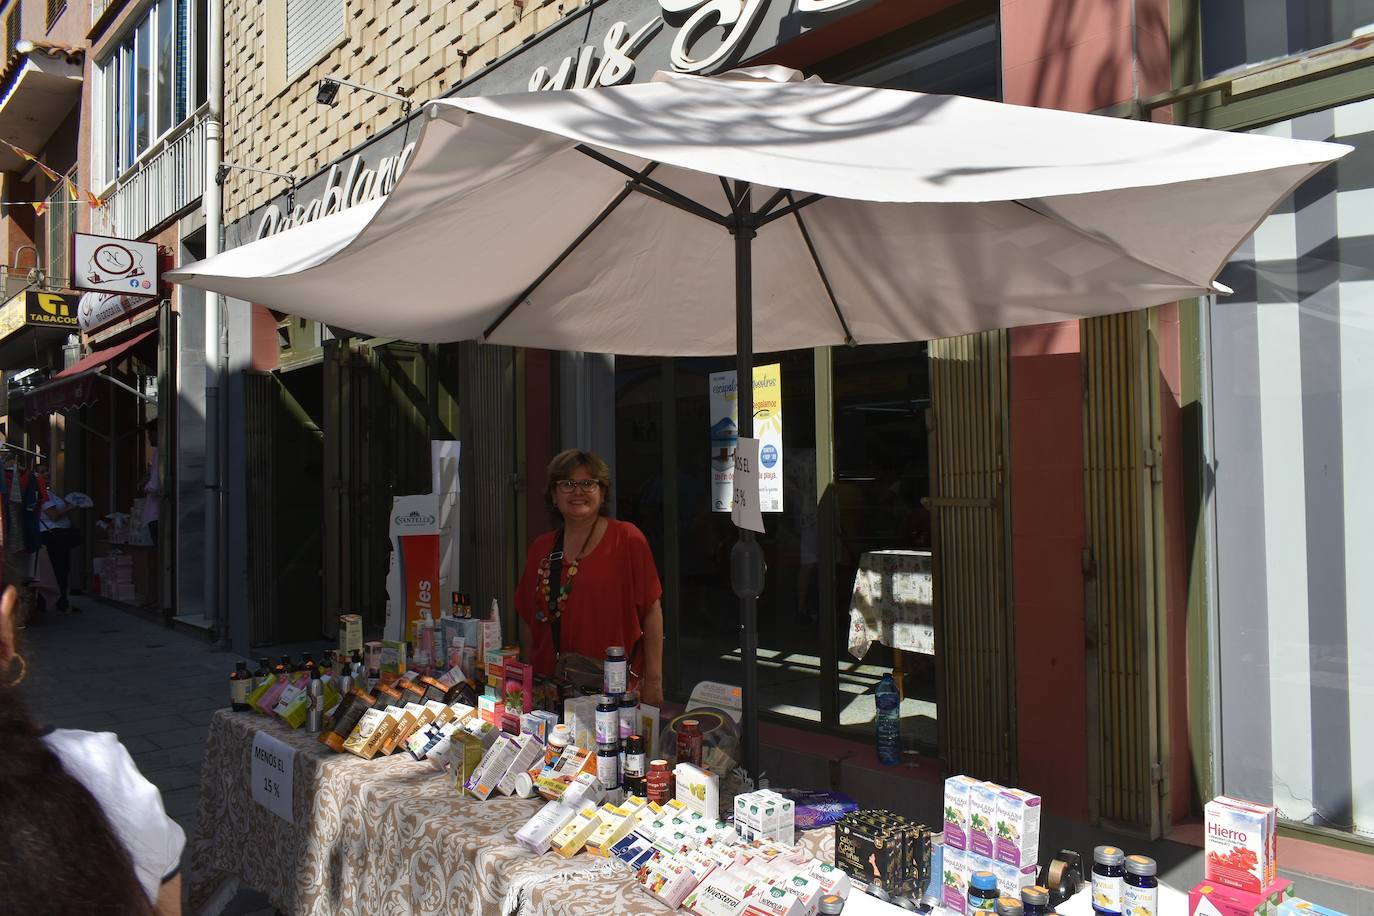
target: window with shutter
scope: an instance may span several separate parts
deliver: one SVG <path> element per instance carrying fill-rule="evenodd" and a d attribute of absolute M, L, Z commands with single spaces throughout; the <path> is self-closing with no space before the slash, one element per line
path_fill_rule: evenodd
<path fill-rule="evenodd" d="M 339 41 L 345 37 L 345 0 L 286 0 L 286 79 L 290 81 L 314 64 Z"/>

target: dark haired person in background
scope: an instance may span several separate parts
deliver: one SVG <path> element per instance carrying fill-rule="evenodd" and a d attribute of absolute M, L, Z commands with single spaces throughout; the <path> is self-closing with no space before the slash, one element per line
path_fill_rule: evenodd
<path fill-rule="evenodd" d="M 40 916 L 76 914 L 122 914 L 176 916 L 181 912 L 179 862 L 185 838 L 179 826 L 165 815 L 158 790 L 142 776 L 115 734 L 42 728 L 30 718 L 17 688 L 27 675 L 27 664 L 16 648 L 14 624 L 15 589 L 8 586 L 0 597 L 0 749 L 0 888 L 0 912 Z"/>

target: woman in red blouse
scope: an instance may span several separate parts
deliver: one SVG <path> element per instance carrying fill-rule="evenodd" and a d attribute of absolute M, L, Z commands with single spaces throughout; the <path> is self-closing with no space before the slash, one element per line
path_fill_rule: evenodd
<path fill-rule="evenodd" d="M 629 656 L 631 679 L 644 703 L 656 706 L 662 704 L 662 650 L 663 646 L 662 589 L 648 542 L 635 525 L 609 518 L 606 502 L 610 482 L 608 465 L 593 453 L 572 449 L 555 456 L 548 467 L 545 497 L 562 525 L 533 540 L 515 598 L 525 655 L 538 674 L 552 674 L 559 654 L 575 653 L 602 660 L 607 646 L 624 646 Z"/>

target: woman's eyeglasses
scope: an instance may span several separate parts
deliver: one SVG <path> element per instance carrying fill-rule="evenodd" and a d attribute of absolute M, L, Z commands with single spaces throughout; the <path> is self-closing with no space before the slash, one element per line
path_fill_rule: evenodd
<path fill-rule="evenodd" d="M 566 493 L 571 493 L 578 489 L 584 493 L 589 493 L 600 486 L 599 481 L 592 479 L 582 479 L 578 480 L 566 479 L 556 481 L 556 486 L 559 492 Z"/>

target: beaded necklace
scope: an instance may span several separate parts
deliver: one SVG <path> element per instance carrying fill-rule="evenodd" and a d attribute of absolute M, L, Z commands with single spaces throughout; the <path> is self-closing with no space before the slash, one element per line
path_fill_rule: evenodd
<path fill-rule="evenodd" d="M 577 556 L 569 561 L 567 565 L 566 576 L 560 584 L 556 598 L 551 601 L 550 597 L 552 590 L 552 561 L 565 559 L 565 555 L 560 549 L 562 542 L 562 531 L 557 539 L 554 552 L 541 561 L 538 570 L 538 591 L 542 598 L 540 610 L 536 614 L 536 619 L 542 622 L 548 620 L 551 613 L 553 621 L 561 619 L 577 573 L 580 561 L 585 555 L 596 534 L 601 519 L 597 519 Z"/>

